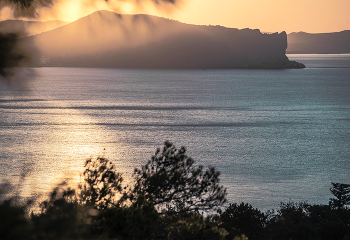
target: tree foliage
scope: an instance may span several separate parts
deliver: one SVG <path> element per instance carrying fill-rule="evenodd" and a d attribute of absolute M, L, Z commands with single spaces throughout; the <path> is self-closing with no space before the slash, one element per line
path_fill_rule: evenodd
<path fill-rule="evenodd" d="M 12 72 L 11 70 L 12 68 L 21 66 L 21 63 L 27 58 L 25 54 L 19 50 L 19 44 L 20 38 L 19 34 L 15 33 L 9 33 L 5 34 L 0 32 L 0 76 L 7 77 L 11 76 Z"/>
<path fill-rule="evenodd" d="M 182 211 L 205 211 L 212 210 L 220 206 L 226 202 L 226 188 L 219 184 L 219 178 L 220 172 L 213 167 L 209 167 L 205 172 L 202 165 L 194 166 L 195 161 L 186 155 L 185 147 L 177 148 L 170 142 L 165 142 L 162 152 L 159 148 L 149 162 L 140 169 L 135 169 L 134 175 L 136 181 L 133 193 L 137 195 L 142 194 L 149 200 L 153 201 L 154 205 L 164 210 L 177 212 Z"/>
<path fill-rule="evenodd" d="M 72 239 L 76 236 L 82 234 L 82 229 L 85 225 L 84 213 L 88 212 L 84 206 L 78 204 L 75 194 L 75 190 L 66 187 L 66 183 L 61 183 L 51 192 L 49 199 L 40 203 L 41 213 L 32 213 L 31 218 L 35 230 L 31 237 L 34 239 Z"/>
<path fill-rule="evenodd" d="M 55 1 L 53 0 L 1 0 L 0 3 L 0 10 L 4 7 L 11 7 L 13 11 L 14 17 L 18 18 L 19 17 L 23 17 L 34 18 L 38 17 L 38 10 L 45 7 L 51 7 Z"/>
<path fill-rule="evenodd" d="M 249 204 L 241 202 L 243 203 L 239 204 L 234 203 L 229 205 L 221 215 L 222 227 L 226 229 L 229 233 L 226 239 L 232 239 L 243 234 L 247 236 L 251 240 L 259 239 L 263 239 L 266 237 L 265 228 L 267 217 L 264 213 L 260 212 L 258 209 L 254 208 Z"/>
<path fill-rule="evenodd" d="M 332 186 L 330 189 L 331 193 L 335 196 L 335 198 L 331 198 L 330 201 L 331 205 L 337 208 L 338 209 L 344 208 L 345 205 L 349 205 L 350 203 L 350 184 L 336 183 L 331 182 Z"/>
<path fill-rule="evenodd" d="M 19 206 L 15 203 L 15 199 L 7 199 L 1 202 L 0 203 L 0 239 L 22 239 L 23 236 L 30 233 L 32 229 L 32 225 L 30 221 L 26 215 L 26 206 Z"/>
<path fill-rule="evenodd" d="M 111 206 L 118 205 L 123 201 L 122 186 L 123 179 L 121 174 L 116 170 L 116 166 L 109 160 L 101 156 L 95 158 L 90 158 L 86 160 L 85 165 L 85 169 L 83 173 L 84 183 L 80 187 L 81 190 L 79 198 L 82 203 L 97 207 L 99 209 L 105 209 Z M 119 193 L 120 198 L 118 199 L 116 198 Z"/>
<path fill-rule="evenodd" d="M 297 203 L 291 202 L 286 203 L 281 203 L 276 215 L 271 218 L 267 223 L 267 229 L 269 232 L 270 239 L 275 240 L 281 240 L 298 239 L 302 240 L 306 239 L 315 240 L 327 240 L 331 239 L 346 240 L 350 233 L 350 211 L 346 209 L 339 211 L 327 205 L 311 205 L 304 202 Z"/>
<path fill-rule="evenodd" d="M 227 233 L 225 229 L 220 227 L 218 221 L 213 220 L 212 216 L 205 217 L 199 213 L 193 212 L 181 212 L 168 215 L 161 218 L 159 230 L 158 230 L 156 235 L 156 239 L 165 239 L 169 240 L 182 239 L 186 239 L 190 240 L 194 239 L 199 240 L 224 240 Z"/>
<path fill-rule="evenodd" d="M 159 224 L 159 215 L 155 209 L 152 202 L 148 201 L 141 194 L 130 206 L 118 207 L 112 207 L 102 210 L 96 219 L 96 225 L 92 229 L 91 235 L 98 237 L 104 236 L 108 239 L 141 239 L 145 240 L 149 239 L 153 239 L 158 228 Z"/>
<path fill-rule="evenodd" d="M 177 148 L 167 141 L 162 151 L 158 149 L 150 161 L 140 169 L 135 170 L 135 184 L 127 194 L 122 186 L 123 179 L 113 163 L 104 157 L 90 158 L 86 160 L 83 176 L 84 182 L 77 191 L 68 187 L 63 183 L 53 190 L 48 199 L 40 203 L 41 211 L 28 215 L 28 211 L 31 201 L 21 205 L 15 198 L 6 199 L 6 185 L 0 186 L 0 239 L 111 239 L 170 240 L 181 239 L 214 240 L 235 239 L 268 240 L 330 240 L 350 240 L 350 209 L 345 207 L 349 193 L 347 184 L 333 184 L 332 192 L 337 198 L 328 205 L 310 205 L 305 202 L 297 203 L 292 202 L 282 203 L 277 211 L 265 214 L 245 203 L 238 204 L 232 203 L 221 214 L 205 215 L 199 212 L 213 209 L 222 205 L 226 200 L 226 189 L 219 185 L 219 172 L 210 167 L 204 171 L 203 166 L 195 166 L 193 159 L 187 156 L 185 148 Z"/>

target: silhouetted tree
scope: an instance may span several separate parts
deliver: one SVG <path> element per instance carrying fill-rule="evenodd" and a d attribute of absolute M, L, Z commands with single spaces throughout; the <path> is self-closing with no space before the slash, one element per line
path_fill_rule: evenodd
<path fill-rule="evenodd" d="M 314 239 L 316 229 L 314 229 L 310 223 L 308 215 L 308 211 L 309 205 L 305 202 L 296 203 L 292 202 L 286 203 L 281 203 L 276 215 L 270 219 L 268 226 L 271 237 L 274 240 L 287 240 L 292 239 L 299 240 L 310 239 Z"/>
<path fill-rule="evenodd" d="M 313 239 L 318 239 L 325 240 L 334 239 L 345 240 L 347 234 L 350 234 L 350 226 L 347 224 L 350 223 L 350 211 L 346 209 L 337 210 L 328 205 L 310 205 L 308 209 L 308 215 L 312 224 L 313 228 L 315 229 L 317 233 Z"/>
<path fill-rule="evenodd" d="M 298 203 L 289 202 L 287 203 L 281 203 L 280 207 L 276 214 L 267 222 L 267 228 L 271 240 L 287 240 L 291 239 L 298 240 L 303 240 L 307 239 L 312 240 L 327 240 L 331 239 L 336 240 L 346 240 L 350 233 L 350 211 L 346 209 L 337 210 L 327 205 L 310 205 L 304 202 Z"/>
<path fill-rule="evenodd" d="M 8 240 L 17 239 L 24 239 L 31 235 L 33 226 L 28 215 L 28 208 L 32 205 L 33 201 L 32 199 L 27 200 L 13 195 L 19 195 L 13 192 L 15 186 L 6 181 L 0 184 L 0 239 Z"/>
<path fill-rule="evenodd" d="M 16 204 L 14 199 L 12 197 L 11 199 L 7 199 L 0 202 L 0 239 L 9 240 L 21 239 L 25 239 L 27 237 L 31 235 L 32 225 L 28 216 L 26 210 L 27 205 L 20 205 Z"/>
<path fill-rule="evenodd" d="M 212 210 L 220 206 L 226 202 L 226 188 L 219 184 L 219 178 L 220 172 L 216 171 L 213 166 L 203 172 L 203 165 L 194 166 L 194 160 L 186 155 L 185 147 L 177 148 L 171 143 L 166 141 L 162 150 L 158 149 L 150 161 L 140 169 L 135 169 L 134 175 L 136 182 L 133 191 L 133 195 L 143 194 L 148 200 L 153 201 L 154 205 L 165 211 L 171 212 L 190 211 L 205 211 Z"/>
<path fill-rule="evenodd" d="M 122 185 L 123 179 L 121 174 L 116 170 L 116 166 L 109 160 L 101 156 L 95 158 L 91 158 L 87 159 L 85 165 L 85 169 L 83 173 L 84 179 L 84 183 L 80 186 L 79 186 L 81 190 L 79 198 L 81 203 L 89 205 L 94 206 L 99 209 L 105 209 L 111 206 L 119 205 L 124 199 L 123 197 L 122 190 L 123 190 Z M 116 198 L 119 193 L 119 199 Z"/>
<path fill-rule="evenodd" d="M 259 210 L 255 208 L 253 208 L 250 204 L 246 204 L 242 202 L 241 204 L 234 203 L 229 205 L 221 215 L 222 227 L 226 229 L 229 233 L 225 239 L 232 239 L 243 234 L 247 236 L 251 240 L 258 240 L 266 238 L 265 226 L 266 224 L 267 216 Z"/>
<path fill-rule="evenodd" d="M 152 202 L 146 200 L 144 196 L 139 195 L 135 201 L 129 206 L 115 206 L 102 210 L 95 220 L 95 224 L 91 230 L 91 235 L 99 238 L 104 237 L 110 239 L 139 239 L 141 240 L 154 239 L 155 234 L 159 227 L 159 215 L 155 209 Z"/>
<path fill-rule="evenodd" d="M 4 34 L 0 32 L 0 75 L 1 75 L 5 77 L 11 76 L 12 72 L 11 70 L 15 67 L 19 67 L 21 62 L 25 59 L 27 58 L 24 53 L 20 51 L 18 47 L 19 39 L 19 34 L 13 33 Z"/>
<path fill-rule="evenodd" d="M 331 198 L 330 200 L 330 204 L 338 209 L 340 209 L 344 208 L 345 205 L 349 205 L 350 203 L 350 184 L 336 183 L 331 182 L 332 186 L 330 189 L 331 193 L 337 198 Z"/>
<path fill-rule="evenodd" d="M 212 167 L 205 171 L 202 166 L 195 167 L 192 159 L 186 156 L 184 148 L 178 149 L 167 141 L 161 153 L 159 149 L 149 162 L 139 170 L 135 170 L 136 183 L 135 188 L 131 188 L 128 196 L 122 186 L 122 175 L 117 172 L 114 164 L 104 157 L 90 158 L 86 160 L 85 167 L 83 174 L 84 181 L 77 192 L 63 183 L 54 189 L 47 200 L 40 203 L 41 211 L 30 214 L 26 219 L 26 207 L 14 206 L 10 200 L 0 201 L 0 219 L 8 219 L 7 224 L 0 224 L 0 239 L 7 239 L 145 239 L 201 239 L 205 240 L 224 239 L 227 232 L 219 226 L 219 217 L 205 217 L 198 212 L 214 209 L 226 201 L 226 189 L 219 185 L 219 172 Z M 155 206 L 161 206 L 162 214 L 156 210 Z"/>
<path fill-rule="evenodd" d="M 228 232 L 223 228 L 219 227 L 219 222 L 214 219 L 210 216 L 206 217 L 196 212 L 181 212 L 163 216 L 160 220 L 160 226 L 157 232 L 156 239 L 166 239 L 173 240 L 177 239 L 200 240 L 224 240 Z"/>
<path fill-rule="evenodd" d="M 91 217 L 89 213 L 89 209 L 85 206 L 79 204 L 76 198 L 75 190 L 66 187 L 66 183 L 62 183 L 52 191 L 49 199 L 40 203 L 41 211 L 40 213 L 31 213 L 31 219 L 34 226 L 34 230 L 32 236 L 33 239 L 78 239 L 86 233 L 88 229 L 88 225 L 91 224 Z"/>
<path fill-rule="evenodd" d="M 0 10 L 4 7 L 10 7 L 13 11 L 14 17 L 25 17 L 34 18 L 38 16 L 37 11 L 39 9 L 45 7 L 49 7 L 53 5 L 54 0 L 1 0 L 0 3 Z"/>

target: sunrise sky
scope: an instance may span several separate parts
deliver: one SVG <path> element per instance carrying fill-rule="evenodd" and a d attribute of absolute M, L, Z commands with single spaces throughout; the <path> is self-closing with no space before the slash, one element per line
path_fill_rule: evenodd
<path fill-rule="evenodd" d="M 335 32 L 345 30 L 350 30 L 350 0 L 295 0 L 291 1 L 283 0 L 181 0 L 175 7 L 171 6 L 155 7 L 146 0 L 140 1 L 142 4 L 135 5 L 136 0 L 109 0 L 107 3 L 103 0 L 88 1 L 86 0 L 56 0 L 53 9 L 46 9 L 38 11 L 42 20 L 46 20 L 57 19 L 67 21 L 72 21 L 98 10 L 106 9 L 121 13 L 144 13 L 161 16 L 181 21 L 186 23 L 204 25 L 220 25 L 239 29 L 244 28 L 259 29 L 263 32 L 278 32 L 285 31 L 288 33 L 301 31 L 315 33 Z M 11 13 L 5 8 L 0 11 L 0 20 L 11 19 Z"/>

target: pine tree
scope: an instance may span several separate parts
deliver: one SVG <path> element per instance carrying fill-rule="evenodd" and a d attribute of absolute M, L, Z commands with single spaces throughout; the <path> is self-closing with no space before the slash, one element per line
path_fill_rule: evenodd
<path fill-rule="evenodd" d="M 149 200 L 153 201 L 154 205 L 164 210 L 173 212 L 192 211 L 214 211 L 226 202 L 226 188 L 220 184 L 219 172 L 213 167 L 209 167 L 206 171 L 202 165 L 196 166 L 194 160 L 186 155 L 185 147 L 177 148 L 171 143 L 167 141 L 164 145 L 163 150 L 158 149 L 150 161 L 140 169 L 135 169 L 134 173 L 136 181 L 133 191 L 135 195 L 144 195 Z"/>
<path fill-rule="evenodd" d="M 344 208 L 345 205 L 349 205 L 350 203 L 350 184 L 336 183 L 330 183 L 333 185 L 330 189 L 331 193 L 337 198 L 331 198 L 330 200 L 330 204 L 338 209 L 340 209 Z"/>

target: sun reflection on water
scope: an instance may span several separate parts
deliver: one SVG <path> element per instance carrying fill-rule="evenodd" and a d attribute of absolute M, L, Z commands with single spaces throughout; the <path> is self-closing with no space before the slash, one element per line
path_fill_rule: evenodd
<path fill-rule="evenodd" d="M 10 137 L 13 133 L 20 134 L 12 139 L 18 148 L 9 148 L 10 151 L 17 151 L 14 155 L 20 159 L 13 159 L 15 166 L 10 175 L 19 177 L 11 179 L 12 184 L 16 185 L 21 196 L 26 197 L 49 192 L 61 182 L 66 181 L 75 188 L 81 180 L 80 174 L 83 172 L 85 160 L 90 157 L 96 157 L 100 155 L 104 155 L 114 161 L 118 161 L 122 158 L 118 152 L 118 140 L 114 134 L 113 139 L 108 139 L 110 138 L 103 126 L 99 126 L 94 119 L 83 113 L 82 111 L 70 108 L 67 104 L 61 101 L 36 101 L 28 104 L 19 102 L 9 103 L 6 112 L 10 119 L 11 125 L 7 132 Z M 113 142 L 114 149 L 106 149 L 106 142 Z M 27 108 L 25 114 L 18 118 L 18 110 L 23 112 L 23 108 Z M 18 183 L 13 179 L 19 179 Z M 123 168 L 118 171 L 123 172 Z"/>

